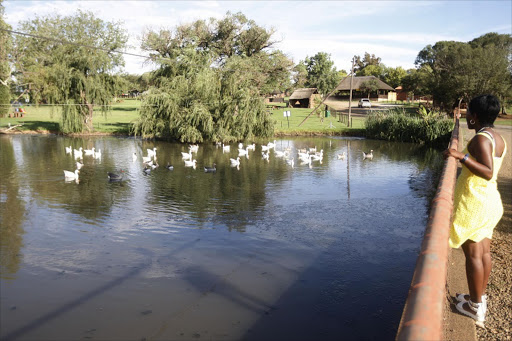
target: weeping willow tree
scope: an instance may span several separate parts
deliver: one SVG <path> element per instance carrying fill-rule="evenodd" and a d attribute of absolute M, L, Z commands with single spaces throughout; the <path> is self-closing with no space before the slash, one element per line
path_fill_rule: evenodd
<path fill-rule="evenodd" d="M 274 123 L 265 111 L 262 94 L 271 89 L 289 85 L 291 61 L 279 51 L 266 51 L 274 43 L 269 40 L 273 32 L 260 27 L 240 13 L 233 15 L 229 14 L 222 20 L 197 21 L 193 23 L 179 26 L 173 31 L 148 32 L 144 35 L 142 48 L 151 52 L 160 66 L 152 75 L 152 83 L 156 85 L 150 89 L 143 102 L 140 117 L 133 127 L 135 134 L 147 137 L 162 137 L 174 139 L 184 142 L 202 142 L 206 140 L 221 141 L 235 141 L 257 136 L 267 137 L 273 135 Z"/>
<path fill-rule="evenodd" d="M 118 77 L 114 74 L 124 63 L 122 56 L 112 51 L 124 49 L 128 38 L 120 23 L 106 22 L 97 18 L 90 12 L 79 11 L 74 16 L 53 16 L 41 17 L 20 23 L 21 30 L 34 36 L 18 36 L 15 41 L 14 55 L 16 66 L 16 76 L 20 82 L 27 85 L 32 99 L 35 103 L 58 104 L 62 114 L 62 132 L 74 132 L 93 131 L 93 107 L 98 106 L 105 115 L 118 87 Z M 49 39 L 33 37 L 44 37 Z"/>

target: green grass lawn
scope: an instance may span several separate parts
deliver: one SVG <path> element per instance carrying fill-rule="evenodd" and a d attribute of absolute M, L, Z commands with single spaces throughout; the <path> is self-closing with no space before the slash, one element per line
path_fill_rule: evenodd
<path fill-rule="evenodd" d="M 323 110 L 316 112 L 312 115 L 300 126 L 299 125 L 312 111 L 314 109 L 284 108 L 275 109 L 270 111 L 273 119 L 276 121 L 276 134 L 299 134 L 311 133 L 326 134 L 330 135 L 341 132 L 351 132 L 356 133 L 363 129 L 364 129 L 364 118 L 360 117 L 352 117 L 353 127 L 348 128 L 346 123 L 339 122 L 339 117 L 325 117 L 325 113 Z M 284 117 L 283 112 L 286 111 L 290 111 L 290 117 Z"/>
<path fill-rule="evenodd" d="M 339 117 L 324 117 L 326 112 L 320 111 L 311 115 L 300 127 L 299 125 L 313 109 L 286 108 L 282 103 L 275 103 L 279 104 L 277 109 L 269 110 L 271 116 L 276 122 L 276 134 L 296 135 L 313 134 L 321 134 L 332 135 L 341 133 L 352 134 L 361 134 L 364 127 L 365 118 L 360 116 L 352 117 L 353 127 L 348 128 L 346 123 L 339 122 Z M 120 103 L 116 103 L 106 115 L 103 115 L 99 109 L 95 109 L 95 114 L 93 121 L 95 131 L 99 132 L 121 134 L 128 134 L 131 123 L 135 121 L 138 117 L 141 101 L 133 99 L 125 99 Z M 59 131 L 61 115 L 59 107 L 39 106 L 25 106 L 26 113 L 24 117 L 10 118 L 0 118 L 0 127 L 6 127 L 10 123 L 11 125 L 22 124 L 21 130 L 32 131 Z M 497 119 L 496 125 L 512 125 L 512 119 Z M 291 115 L 287 118 L 283 116 L 283 111 L 290 111 Z"/>
<path fill-rule="evenodd" d="M 138 116 L 138 111 L 142 102 L 134 99 L 124 99 L 123 102 L 115 103 L 110 110 L 105 116 L 99 108 L 95 108 L 93 120 L 94 130 L 98 132 L 124 134 L 129 132 L 130 125 Z M 43 106 L 24 106 L 26 113 L 23 117 L 7 118 L 9 117 L 0 118 L 0 127 L 6 127 L 10 123 L 11 125 L 22 124 L 24 125 L 18 129 L 29 131 L 58 131 L 61 120 L 61 110 L 59 107 Z"/>

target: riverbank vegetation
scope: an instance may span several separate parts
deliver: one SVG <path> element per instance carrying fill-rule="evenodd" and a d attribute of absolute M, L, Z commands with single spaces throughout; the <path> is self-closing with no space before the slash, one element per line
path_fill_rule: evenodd
<path fill-rule="evenodd" d="M 434 110 L 430 110 L 424 107 L 421 107 L 414 111 L 403 108 L 394 108 L 380 111 L 376 111 L 370 114 L 365 122 L 366 136 L 370 138 L 390 141 L 409 142 L 430 145 L 447 145 L 454 126 L 453 119 L 447 117 L 446 115 Z"/>

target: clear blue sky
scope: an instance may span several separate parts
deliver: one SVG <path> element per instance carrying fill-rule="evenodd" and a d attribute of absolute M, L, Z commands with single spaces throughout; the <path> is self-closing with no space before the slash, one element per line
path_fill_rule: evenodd
<path fill-rule="evenodd" d="M 281 42 L 275 46 L 297 62 L 320 51 L 329 53 L 337 68 L 349 71 L 352 57 L 367 52 L 380 57 L 385 65 L 394 67 L 401 66 L 406 69 L 414 67 L 414 61 L 419 51 L 424 47 L 442 40 L 468 41 L 489 32 L 512 34 L 512 0 L 500 1 L 292 1 L 111 1 L 4 1 L 6 20 L 14 29 L 19 21 L 54 13 L 62 15 L 74 14 L 77 9 L 90 10 L 103 20 L 114 21 L 122 20 L 130 35 L 131 52 L 142 53 L 138 48 L 140 36 L 144 29 L 172 28 L 179 24 L 212 17 L 221 18 L 228 11 L 241 12 L 261 26 L 277 29 L 273 38 Z M 127 73 L 141 73 L 150 69 L 141 65 L 143 59 L 134 57 L 125 57 Z"/>

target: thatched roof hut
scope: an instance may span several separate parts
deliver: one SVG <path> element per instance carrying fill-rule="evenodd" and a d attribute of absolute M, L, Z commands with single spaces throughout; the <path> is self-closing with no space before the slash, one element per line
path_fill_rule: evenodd
<path fill-rule="evenodd" d="M 321 96 L 318 92 L 317 88 L 301 88 L 295 90 L 292 94 L 289 99 L 289 103 L 290 107 L 301 108 L 312 108 L 314 104 L 314 99 Z"/>
<path fill-rule="evenodd" d="M 370 81 L 368 80 L 374 79 L 376 80 L 378 85 L 379 85 L 379 90 L 389 90 L 394 91 L 394 89 L 390 86 L 374 76 L 355 76 L 353 79 L 353 84 L 352 89 L 357 90 L 361 89 L 361 85 L 365 82 Z M 351 77 L 347 75 L 338 86 L 335 90 L 341 91 L 345 91 L 350 90 L 350 85 Z"/>

